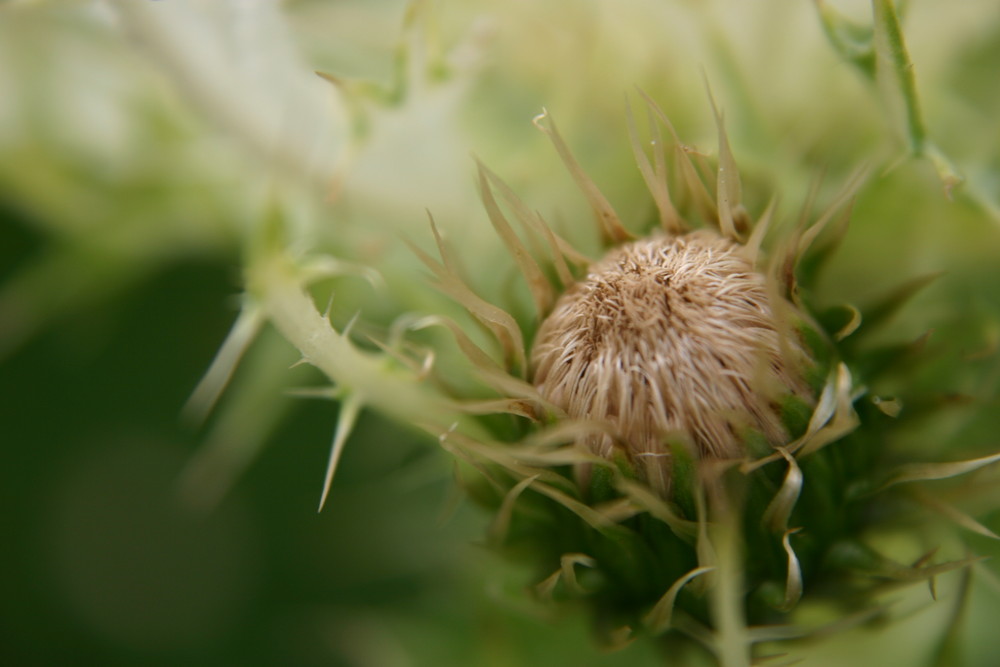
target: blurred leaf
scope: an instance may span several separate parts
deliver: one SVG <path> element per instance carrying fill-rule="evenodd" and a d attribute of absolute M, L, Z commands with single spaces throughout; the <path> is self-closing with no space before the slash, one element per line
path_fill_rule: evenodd
<path fill-rule="evenodd" d="M 696 577 L 712 571 L 713 567 L 700 567 L 692 570 L 674 582 L 643 619 L 643 623 L 654 635 L 662 633 L 671 627 L 671 620 L 676 599 L 682 588 L 690 581 Z"/>
<path fill-rule="evenodd" d="M 768 506 L 761 519 L 761 523 L 774 533 L 787 533 L 789 518 L 802 489 L 803 475 L 795 459 L 783 448 L 778 448 L 779 452 L 787 462 L 788 468 L 786 475 L 781 487 Z"/>
<path fill-rule="evenodd" d="M 856 307 L 846 304 L 825 310 L 818 318 L 824 329 L 832 333 L 834 340 L 839 342 L 856 331 L 862 325 L 862 314 Z"/>
<path fill-rule="evenodd" d="M 963 461 L 947 463 L 931 463 L 909 464 L 900 466 L 891 473 L 888 480 L 883 483 L 878 490 L 882 490 L 900 484 L 921 481 L 941 480 L 963 475 L 1000 461 L 1000 453 L 989 456 Z"/>
<path fill-rule="evenodd" d="M 827 37 L 833 47 L 841 57 L 855 66 L 868 78 L 874 81 L 876 72 L 876 57 L 874 45 L 874 32 L 872 27 L 860 24 L 849 19 L 834 9 L 825 0 L 815 0 L 822 26 Z"/>
<path fill-rule="evenodd" d="M 787 556 L 787 574 L 784 600 L 779 610 L 790 611 L 803 595 L 803 578 L 800 563 L 790 543 L 790 536 L 802 529 L 798 528 L 786 530 L 782 538 L 782 544 Z"/>
<path fill-rule="evenodd" d="M 869 305 L 861 308 L 860 321 L 861 328 L 856 339 L 869 335 L 888 323 L 894 315 L 922 290 L 943 275 L 943 272 L 936 272 L 927 275 L 915 277 L 897 286 Z M 856 344 L 856 340 L 851 342 Z"/>

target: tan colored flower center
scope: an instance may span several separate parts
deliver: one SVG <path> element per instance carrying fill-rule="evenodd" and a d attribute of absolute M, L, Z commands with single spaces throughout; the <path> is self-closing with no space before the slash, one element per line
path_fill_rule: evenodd
<path fill-rule="evenodd" d="M 803 383 L 787 357 L 791 350 L 800 353 L 797 341 L 782 341 L 768 299 L 765 279 L 739 251 L 741 246 L 710 231 L 703 230 L 676 237 L 661 236 L 625 245 L 592 266 L 588 276 L 565 293 L 540 328 L 531 354 L 535 385 L 548 400 L 566 410 L 571 417 L 605 422 L 628 453 L 648 459 L 668 458 L 667 440 L 682 438 L 694 446 L 699 455 L 724 458 L 742 455 L 746 428 L 755 429 L 775 443 L 786 439 L 775 402 L 782 393 L 804 393 Z M 601 456 L 610 456 L 616 441 L 608 436 L 594 436 L 586 444 Z"/>

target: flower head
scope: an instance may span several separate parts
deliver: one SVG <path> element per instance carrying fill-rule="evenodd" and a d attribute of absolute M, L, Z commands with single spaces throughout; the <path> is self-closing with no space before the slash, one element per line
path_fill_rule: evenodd
<path fill-rule="evenodd" d="M 796 342 L 783 339 L 762 273 L 757 272 L 739 244 L 707 228 L 682 235 L 658 235 L 617 248 L 591 267 L 586 279 L 569 288 L 540 327 L 532 351 L 533 380 L 543 397 L 565 410 L 570 417 L 607 422 L 618 437 L 592 436 L 586 445 L 597 454 L 610 458 L 617 440 L 630 456 L 643 458 L 647 478 L 662 490 L 669 484 L 669 437 L 685 437 L 701 457 L 734 458 L 744 454 L 743 437 L 752 428 L 777 445 L 788 438 L 780 419 L 779 395 L 791 393 L 806 396 L 807 390 L 796 369 L 801 351 Z"/>

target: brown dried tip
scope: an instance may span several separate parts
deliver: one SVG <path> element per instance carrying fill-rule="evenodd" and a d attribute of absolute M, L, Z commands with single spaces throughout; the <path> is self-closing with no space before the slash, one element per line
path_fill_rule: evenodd
<path fill-rule="evenodd" d="M 726 458 L 743 456 L 743 438 L 747 428 L 758 430 L 775 444 L 787 440 L 775 403 L 782 394 L 808 394 L 798 369 L 802 353 L 798 341 L 782 341 L 763 275 L 755 271 L 738 244 L 706 229 L 678 236 L 660 236 L 623 245 L 592 266 L 588 276 L 565 293 L 540 328 L 531 355 L 534 382 L 541 394 L 571 417 L 605 422 L 629 456 L 637 461 L 655 488 L 668 489 L 670 465 L 668 441 L 686 440 L 700 457 Z M 593 452 L 609 458 L 616 442 L 608 435 L 593 435 L 585 443 Z"/>

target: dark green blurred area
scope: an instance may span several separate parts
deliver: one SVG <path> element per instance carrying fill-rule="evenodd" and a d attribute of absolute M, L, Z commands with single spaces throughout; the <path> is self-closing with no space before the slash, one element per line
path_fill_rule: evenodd
<path fill-rule="evenodd" d="M 548 664 L 653 664 L 650 646 L 637 646 L 609 656 L 594 651 L 582 616 L 551 625 L 515 605 L 521 585 L 504 580 L 506 569 L 478 545 L 487 518 L 462 503 L 454 512 L 450 464 L 435 446 L 370 415 L 364 416 L 347 449 L 324 512 L 315 513 L 336 412 L 329 402 L 298 400 L 265 449 L 215 509 L 202 511 L 184 506 L 177 491 L 181 472 L 199 446 L 199 432 L 181 423 L 180 409 L 235 317 L 236 267 L 232 257 L 175 262 L 108 301 L 80 308 L 42 330 L 0 365 L 3 515 L 0 610 L 0 665 L 518 665 L 543 660 Z M 5 206 L 0 224 L 0 282 L 30 261 L 46 247 L 21 212 Z M 289 375 L 289 383 L 319 381 L 304 367 Z"/>
<path fill-rule="evenodd" d="M 346 657 L 369 629 L 364 615 L 395 606 L 426 604 L 428 594 L 454 585 L 448 564 L 462 521 L 437 529 L 432 514 L 447 490 L 443 476 L 405 491 L 391 477 L 434 453 L 381 422 L 367 421 L 360 430 L 366 446 L 351 448 L 325 513 L 314 513 L 334 412 L 329 404 L 301 402 L 273 439 L 283 446 L 269 448 L 217 509 L 201 512 L 184 508 L 176 496 L 179 473 L 197 446 L 198 436 L 180 423 L 179 409 L 228 329 L 235 283 L 232 264 L 203 261 L 168 266 L 118 300 L 76 312 L 34 338 L 3 365 L 0 416 L 4 434 L 4 535 L 3 664 L 357 664 Z M 3 269 L 7 273 L 37 252 L 40 245 L 14 210 L 6 209 L 2 227 Z M 396 540 L 412 539 L 402 559 Z"/>

